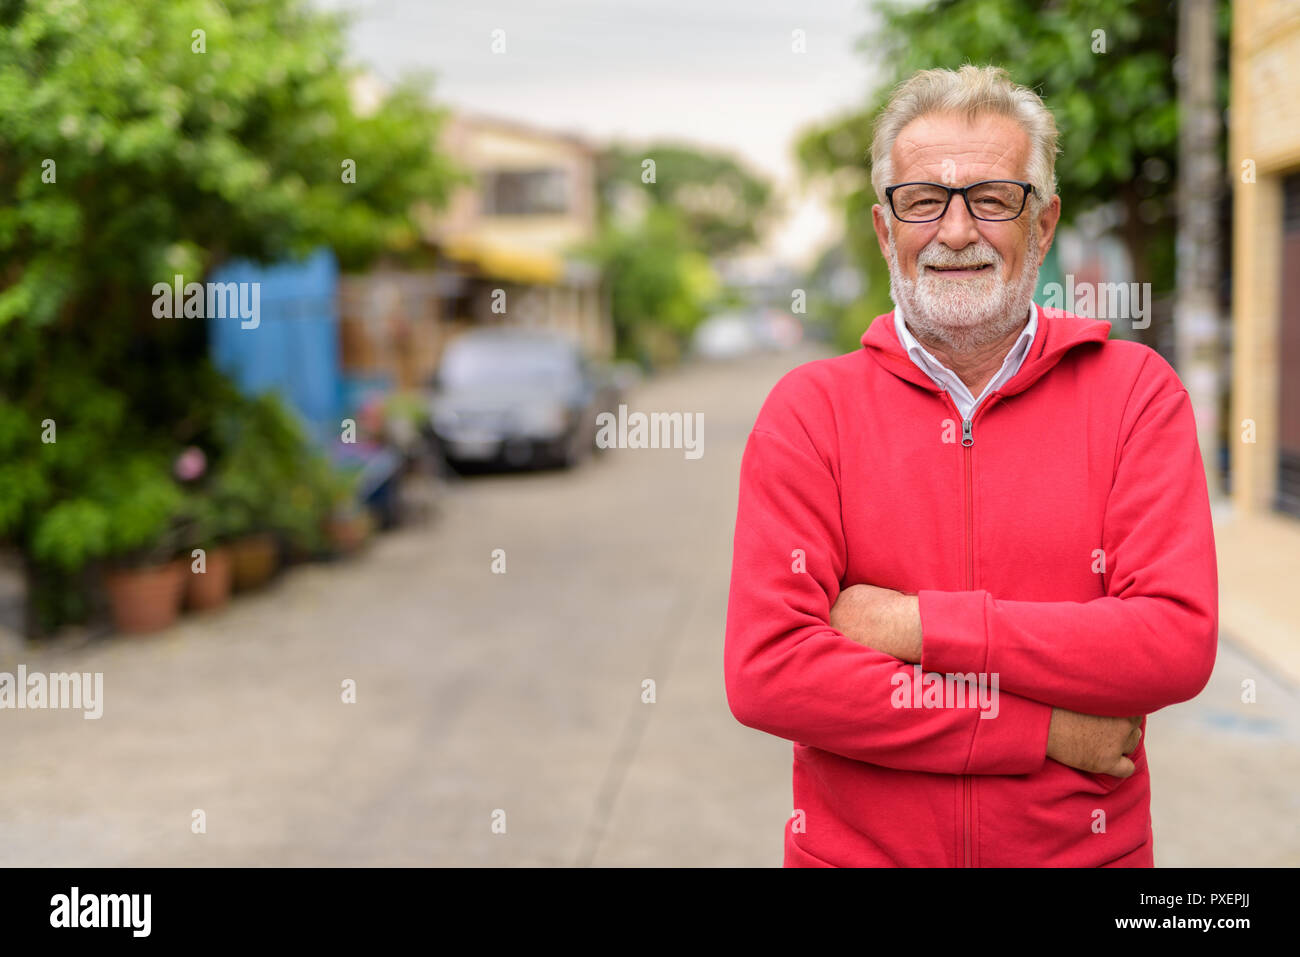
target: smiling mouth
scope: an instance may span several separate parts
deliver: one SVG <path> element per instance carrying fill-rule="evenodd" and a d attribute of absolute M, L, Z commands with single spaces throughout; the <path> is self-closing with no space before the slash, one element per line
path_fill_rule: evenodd
<path fill-rule="evenodd" d="M 938 273 L 953 273 L 980 272 L 992 268 L 992 264 L 986 263 L 985 264 L 966 266 L 950 266 L 946 267 L 938 266 L 926 266 L 928 270 Z"/>

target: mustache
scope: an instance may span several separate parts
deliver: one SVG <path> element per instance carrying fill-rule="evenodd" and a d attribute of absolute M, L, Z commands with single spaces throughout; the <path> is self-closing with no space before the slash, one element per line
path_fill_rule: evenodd
<path fill-rule="evenodd" d="M 957 251 L 941 247 L 925 250 L 918 255 L 917 262 L 918 267 L 963 268 L 973 268 L 986 265 L 1001 265 L 1001 257 L 992 246 L 976 246 Z"/>

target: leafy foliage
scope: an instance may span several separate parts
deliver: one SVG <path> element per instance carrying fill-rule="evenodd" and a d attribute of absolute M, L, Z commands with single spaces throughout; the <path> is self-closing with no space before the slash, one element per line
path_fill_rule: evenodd
<path fill-rule="evenodd" d="M 70 0 L 66 2 L 9 3 L 0 8 L 0 248 L 0 326 L 19 318 L 45 324 L 83 302 L 101 302 L 108 286 L 126 303 L 146 301 L 153 283 L 179 272 L 195 278 L 234 254 L 271 261 L 329 244 L 346 267 L 415 240 L 411 201 L 444 202 L 453 172 L 430 146 L 442 116 L 424 105 L 420 86 L 399 87 L 375 112 L 361 117 L 351 106 L 339 21 L 295 0 L 231 0 L 223 4 L 190 0 Z M 356 183 L 343 183 L 343 161 L 355 161 Z M 204 52 L 194 52 L 196 28 L 204 30 Z"/>
<path fill-rule="evenodd" d="M 764 222 L 776 212 L 771 186 L 726 155 L 670 143 L 657 143 L 642 147 L 616 146 L 606 151 L 599 164 L 598 194 L 601 201 L 601 232 L 597 241 L 581 252 L 600 263 L 609 291 L 618 355 L 650 365 L 675 362 L 683 342 L 708 311 L 726 297 L 712 266 L 712 259 L 741 251 L 755 243 Z M 655 183 L 642 182 L 643 163 L 647 158 L 655 161 Z"/>
<path fill-rule="evenodd" d="M 216 438 L 226 452 L 215 467 L 210 492 L 211 500 L 220 517 L 211 533 L 218 538 L 232 538 L 252 531 L 276 531 L 298 549 L 310 553 L 324 547 L 321 527 L 335 503 L 336 491 L 342 481 L 322 452 L 312 448 L 300 423 L 274 394 L 269 394 L 217 413 Z"/>
<path fill-rule="evenodd" d="M 692 245 L 710 255 L 728 254 L 757 241 L 762 223 L 776 212 L 770 185 L 725 155 L 670 143 L 655 143 L 642 147 L 618 146 L 607 149 L 600 159 L 599 193 L 606 208 L 617 204 L 624 195 L 638 195 L 655 208 L 676 210 Z M 643 183 L 643 162 L 649 158 L 655 162 L 655 183 Z"/>
<path fill-rule="evenodd" d="M 676 338 L 685 337 L 704 316 L 707 302 L 717 288 L 708 259 L 691 244 L 685 226 L 671 209 L 651 208 L 642 222 L 627 228 L 609 224 L 592 252 L 601 263 L 611 290 L 611 307 L 619 350 L 623 356 L 651 361 L 672 357 L 654 353 L 665 348 L 655 336 L 655 330 Z"/>
<path fill-rule="evenodd" d="M 265 403 L 249 402 L 207 364 L 203 322 L 153 318 L 152 288 L 178 273 L 195 282 L 232 257 L 274 262 L 328 244 L 346 269 L 360 267 L 380 253 L 401 252 L 414 244 L 421 208 L 441 205 L 461 175 L 433 148 L 443 115 L 426 104 L 426 84 L 403 84 L 364 112 L 353 106 L 354 73 L 345 66 L 341 21 L 298 0 L 5 0 L 0 3 L 0 544 L 17 545 L 50 590 L 74 591 L 82 568 L 99 558 L 143 559 L 200 539 L 219 540 L 258 525 L 309 539 L 322 488 L 332 481 L 327 464 Z M 182 489 L 170 474 L 176 453 L 191 444 L 204 450 L 218 472 L 199 489 Z M 44 602 L 54 619 L 67 613 L 68 603 Z M 56 441 L 42 441 L 46 421 L 54 425 Z M 355 182 L 345 181 L 346 164 L 354 164 Z"/>

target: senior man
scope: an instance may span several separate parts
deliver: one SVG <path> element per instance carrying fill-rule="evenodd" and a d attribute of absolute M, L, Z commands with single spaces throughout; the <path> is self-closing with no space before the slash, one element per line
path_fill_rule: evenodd
<path fill-rule="evenodd" d="M 784 832 L 786 866 L 1153 866 L 1144 716 L 1200 693 L 1212 671 L 1217 645 L 1217 570 L 1207 490 L 1188 394 L 1167 362 L 1142 344 L 1108 338 L 1110 325 L 1033 304 L 1039 264 L 1051 245 L 1061 208 L 1055 187 L 1056 126 L 1040 98 L 996 68 L 920 72 L 898 88 L 877 123 L 872 146 L 873 218 L 896 309 L 872 322 L 856 352 L 800 366 L 775 385 L 758 416 L 743 457 L 724 657 L 726 688 L 732 713 L 745 725 L 793 741 L 793 812 Z"/>

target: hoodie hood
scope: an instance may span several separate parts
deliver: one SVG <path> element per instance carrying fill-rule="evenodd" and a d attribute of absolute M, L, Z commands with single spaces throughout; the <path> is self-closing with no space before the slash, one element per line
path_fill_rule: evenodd
<path fill-rule="evenodd" d="M 997 391 L 1004 396 L 1023 391 L 1052 369 L 1069 350 L 1091 343 L 1107 341 L 1112 323 L 1079 316 L 1062 310 L 1045 308 L 1035 302 L 1038 318 L 1038 328 L 1029 352 L 1017 373 Z M 942 391 L 912 360 L 896 335 L 892 311 L 875 318 L 861 338 L 862 347 L 886 370 L 907 381 L 933 392 Z"/>

